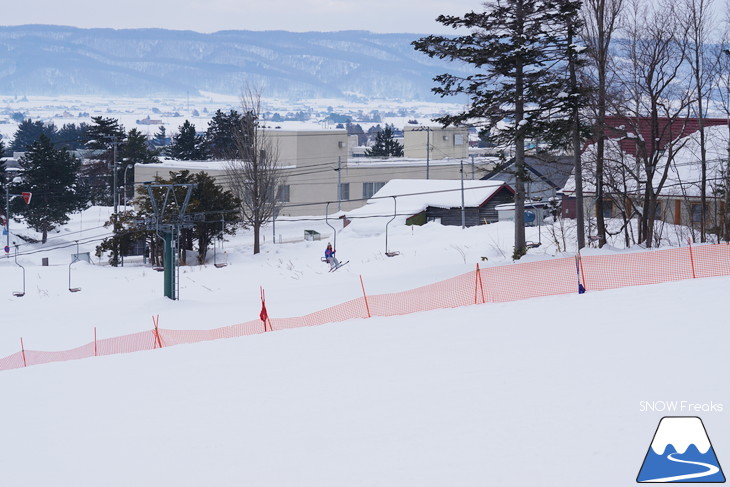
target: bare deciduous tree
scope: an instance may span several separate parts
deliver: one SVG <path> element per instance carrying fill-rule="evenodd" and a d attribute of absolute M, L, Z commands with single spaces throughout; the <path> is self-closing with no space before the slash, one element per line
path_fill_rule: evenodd
<path fill-rule="evenodd" d="M 613 111 L 625 115 L 625 125 L 621 131 L 624 137 L 634 138 L 636 150 L 636 164 L 633 169 L 629 163 L 627 169 L 635 180 L 633 190 L 640 202 L 639 213 L 638 240 L 650 248 L 653 244 L 657 200 L 665 184 L 677 150 L 682 146 L 690 106 L 695 96 L 689 74 L 682 68 L 688 49 L 686 25 L 680 22 L 678 13 L 674 5 L 666 2 L 656 5 L 649 5 L 636 0 L 632 0 L 625 49 L 626 65 L 619 70 L 621 97 Z M 644 129 L 648 130 L 648 137 L 643 136 Z"/>
<path fill-rule="evenodd" d="M 689 40 L 687 57 L 692 73 L 696 95 L 695 114 L 699 124 L 701 177 L 700 188 L 701 205 L 702 209 L 700 219 L 700 242 L 706 242 L 707 222 L 707 148 L 704 123 L 707 107 L 706 101 L 710 99 L 716 71 L 716 65 L 710 53 L 709 36 L 714 27 L 711 17 L 713 0 L 684 0 L 684 12 L 683 19 Z"/>
<path fill-rule="evenodd" d="M 595 116 L 596 134 L 595 132 L 596 148 L 595 173 L 597 230 L 599 247 L 606 244 L 606 226 L 603 213 L 604 188 L 605 124 L 607 105 L 608 78 L 611 59 L 610 47 L 613 36 L 618 28 L 624 0 L 583 0 L 584 40 L 587 44 L 593 65 L 594 80 L 596 91 Z"/>
<path fill-rule="evenodd" d="M 279 152 L 277 143 L 267 131 L 261 119 L 262 111 L 260 94 L 249 89 L 245 89 L 241 97 L 241 106 L 242 114 L 240 126 L 235 135 L 235 142 L 238 149 L 239 158 L 227 162 L 226 171 L 228 182 L 233 193 L 241 202 L 241 218 L 244 224 L 252 228 L 254 235 L 254 254 L 260 253 L 260 229 L 274 216 L 277 206 L 277 191 L 283 179 L 278 164 Z"/>

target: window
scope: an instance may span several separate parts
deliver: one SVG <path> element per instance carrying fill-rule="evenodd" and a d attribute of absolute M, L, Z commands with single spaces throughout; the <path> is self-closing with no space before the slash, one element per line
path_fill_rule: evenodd
<path fill-rule="evenodd" d="M 276 198 L 278 202 L 290 202 L 290 186 L 288 185 L 279 185 L 277 189 L 277 198 Z"/>
<path fill-rule="evenodd" d="M 363 198 L 371 198 L 376 192 L 382 188 L 386 184 L 383 182 L 364 182 L 363 185 Z"/>
<path fill-rule="evenodd" d="M 606 218 L 612 218 L 613 214 L 613 202 L 610 200 L 604 200 L 603 203 L 603 217 Z"/>
<path fill-rule="evenodd" d="M 691 219 L 692 223 L 700 223 L 702 219 L 702 205 L 700 204 L 691 204 L 690 209 Z"/>
<path fill-rule="evenodd" d="M 350 183 L 341 183 L 339 187 L 339 197 L 338 199 L 342 201 L 346 201 L 350 199 L 349 184 Z"/>
<path fill-rule="evenodd" d="M 455 134 L 454 137 L 454 144 L 458 146 L 459 145 L 464 145 L 464 135 L 462 134 Z"/>
<path fill-rule="evenodd" d="M 661 202 L 657 202 L 656 204 L 655 211 L 655 219 L 657 220 L 661 220 L 662 218 L 662 206 Z"/>

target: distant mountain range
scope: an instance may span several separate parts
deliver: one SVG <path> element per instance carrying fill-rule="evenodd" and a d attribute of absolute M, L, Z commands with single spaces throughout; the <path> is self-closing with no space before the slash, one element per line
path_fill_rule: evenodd
<path fill-rule="evenodd" d="M 263 88 L 263 96 L 292 99 L 305 98 L 370 98 L 410 100 L 434 100 L 432 77 L 443 72 L 459 73 L 464 66 L 433 59 L 413 49 L 410 43 L 420 36 L 416 34 L 379 34 L 362 31 L 318 32 L 299 33 L 283 31 L 223 31 L 210 34 L 158 29 L 83 29 L 59 26 L 27 25 L 0 27 L 0 95 L 95 95 L 148 96 L 196 94 L 201 91 L 238 95 L 245 83 Z"/>

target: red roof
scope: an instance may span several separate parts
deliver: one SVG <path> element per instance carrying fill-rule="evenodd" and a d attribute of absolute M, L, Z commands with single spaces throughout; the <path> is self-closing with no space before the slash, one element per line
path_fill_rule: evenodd
<path fill-rule="evenodd" d="M 699 118 L 683 118 L 679 119 L 659 118 L 658 134 L 652 136 L 651 117 L 641 117 L 637 118 L 618 116 L 607 116 L 605 120 L 607 126 L 606 135 L 610 138 L 623 138 L 619 143 L 623 152 L 635 156 L 645 148 L 647 155 L 651 155 L 657 150 L 663 150 L 665 146 L 673 140 L 687 136 L 699 130 Z M 705 127 L 721 125 L 728 125 L 728 119 L 705 118 L 702 123 Z M 644 142 L 640 142 L 642 138 Z"/>

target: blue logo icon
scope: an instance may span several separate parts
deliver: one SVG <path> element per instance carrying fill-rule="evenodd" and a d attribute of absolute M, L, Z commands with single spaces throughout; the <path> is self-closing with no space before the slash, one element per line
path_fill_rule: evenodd
<path fill-rule="evenodd" d="M 690 483 L 722 483 L 726 480 L 706 431 L 704 425 L 699 417 L 664 417 L 660 421 L 637 478 L 638 483 L 669 483 L 673 482 Z"/>

